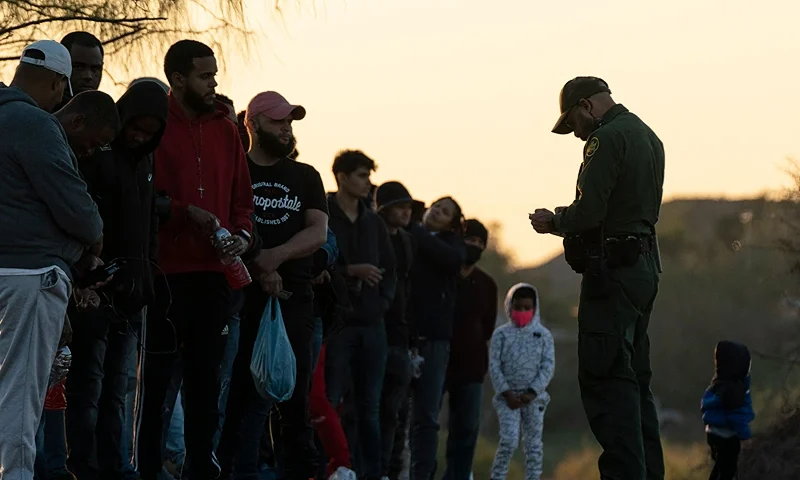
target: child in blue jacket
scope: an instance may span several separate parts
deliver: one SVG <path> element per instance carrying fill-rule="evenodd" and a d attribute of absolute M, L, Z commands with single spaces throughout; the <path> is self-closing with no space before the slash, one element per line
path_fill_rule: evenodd
<path fill-rule="evenodd" d="M 748 349 L 745 345 L 729 341 L 720 341 L 715 348 L 715 374 L 709 387 L 702 398 L 701 409 L 706 427 L 707 439 L 715 465 L 710 476 L 710 480 L 730 480 L 736 478 L 741 441 L 751 438 L 750 422 L 755 418 L 750 391 L 750 375 L 751 357 Z"/>

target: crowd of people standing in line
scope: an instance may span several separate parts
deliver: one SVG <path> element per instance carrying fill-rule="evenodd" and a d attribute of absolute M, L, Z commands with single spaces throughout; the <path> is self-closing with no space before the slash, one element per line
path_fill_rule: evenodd
<path fill-rule="evenodd" d="M 306 110 L 273 91 L 258 93 L 238 115 L 232 101 L 216 92 L 217 61 L 210 47 L 187 39 L 170 46 L 164 61 L 165 83 L 152 77 L 137 78 L 117 101 L 98 90 L 105 60 L 101 41 L 87 32 L 74 32 L 58 43 L 44 39 L 25 48 L 11 85 L 0 85 L 0 190 L 0 225 L 9 233 L 0 238 L 0 425 L 0 476 L 12 479 L 156 479 L 166 474 L 191 478 L 279 478 L 396 479 L 403 468 L 403 451 L 409 439 L 411 479 L 430 480 L 438 467 L 439 414 L 446 391 L 450 402 L 445 479 L 469 480 L 479 431 L 484 380 L 491 368 L 502 439 L 491 478 L 504 479 L 522 428 L 529 480 L 541 477 L 541 427 L 554 365 L 553 338 L 540 321 L 538 292 L 529 284 L 512 287 L 504 307 L 511 323 L 496 329 L 499 290 L 493 279 L 476 265 L 488 243 L 488 231 L 477 219 L 466 220 L 457 201 L 446 195 L 426 208 L 398 181 L 375 187 L 369 178 L 378 165 L 359 149 L 339 152 L 331 168 L 339 189 L 326 194 L 319 172 L 299 160 L 292 125 L 306 116 Z M 296 363 L 295 391 L 288 401 L 277 404 L 258 393 L 250 368 L 261 319 L 269 299 L 277 299 Z M 242 287 L 229 273 L 240 258 L 253 280 Z M 226 233 L 222 248 L 210 240 Z"/>

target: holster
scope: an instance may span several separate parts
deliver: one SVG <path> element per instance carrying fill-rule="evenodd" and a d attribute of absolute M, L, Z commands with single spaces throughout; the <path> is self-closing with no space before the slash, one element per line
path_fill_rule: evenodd
<path fill-rule="evenodd" d="M 569 235 L 563 241 L 566 261 L 576 273 L 600 274 L 606 269 L 612 269 L 631 266 L 635 265 L 640 255 L 654 250 L 654 237 L 647 235 L 643 236 L 635 235 L 626 235 L 603 238 L 601 230 L 594 230 L 586 233 Z"/>
<path fill-rule="evenodd" d="M 569 235 L 564 238 L 563 242 L 565 259 L 568 264 L 575 272 L 580 274 L 584 272 L 586 268 L 585 253 L 583 247 L 583 241 L 580 235 Z"/>
<path fill-rule="evenodd" d="M 566 236 L 563 242 L 565 254 L 565 259 L 570 266 L 575 272 L 580 274 L 589 273 L 598 273 L 602 271 L 603 267 L 604 253 L 602 240 L 602 228 L 599 228 L 578 234 L 571 234 Z"/>
<path fill-rule="evenodd" d="M 635 265 L 640 255 L 652 251 L 653 247 L 653 237 L 649 236 L 625 235 L 625 236 L 612 237 L 605 239 L 605 247 L 607 254 L 607 258 L 606 262 L 609 269 L 613 269 L 621 267 L 629 267 Z"/>

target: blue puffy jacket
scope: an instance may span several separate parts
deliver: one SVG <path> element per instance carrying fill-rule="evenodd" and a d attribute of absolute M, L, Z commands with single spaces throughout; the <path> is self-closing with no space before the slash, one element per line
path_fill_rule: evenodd
<path fill-rule="evenodd" d="M 746 440 L 752 437 L 750 424 L 755 417 L 750 390 L 750 377 L 748 376 L 745 381 L 747 388 L 744 405 L 734 409 L 726 409 L 723 405 L 721 397 L 709 389 L 706 390 L 701 402 L 701 410 L 703 414 L 703 420 L 705 424 L 710 426 L 729 429 L 737 433 L 737 436 L 742 440 Z"/>

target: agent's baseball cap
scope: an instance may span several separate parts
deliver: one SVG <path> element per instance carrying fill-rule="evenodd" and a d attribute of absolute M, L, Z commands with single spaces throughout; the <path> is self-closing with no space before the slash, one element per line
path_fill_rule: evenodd
<path fill-rule="evenodd" d="M 72 71 L 72 63 L 70 54 L 67 48 L 58 42 L 51 40 L 40 40 L 29 45 L 24 49 L 19 63 L 24 63 L 39 66 L 66 77 L 70 96 L 73 95 L 70 79 Z"/>
<path fill-rule="evenodd" d="M 272 91 L 268 91 L 257 94 L 250 102 L 246 110 L 245 118 L 248 120 L 259 115 L 264 115 L 269 119 L 278 121 L 283 120 L 291 116 L 293 120 L 302 120 L 306 115 L 306 111 L 304 107 L 297 105 L 291 105 L 283 96 L 276 92 Z"/>
<path fill-rule="evenodd" d="M 605 81 L 597 77 L 586 76 L 584 77 L 577 77 L 567 82 L 562 89 L 560 95 L 560 107 L 561 115 L 552 130 L 553 133 L 560 134 L 570 134 L 573 130 L 566 122 L 570 110 L 583 99 L 602 92 L 611 93 L 610 89 Z"/>

